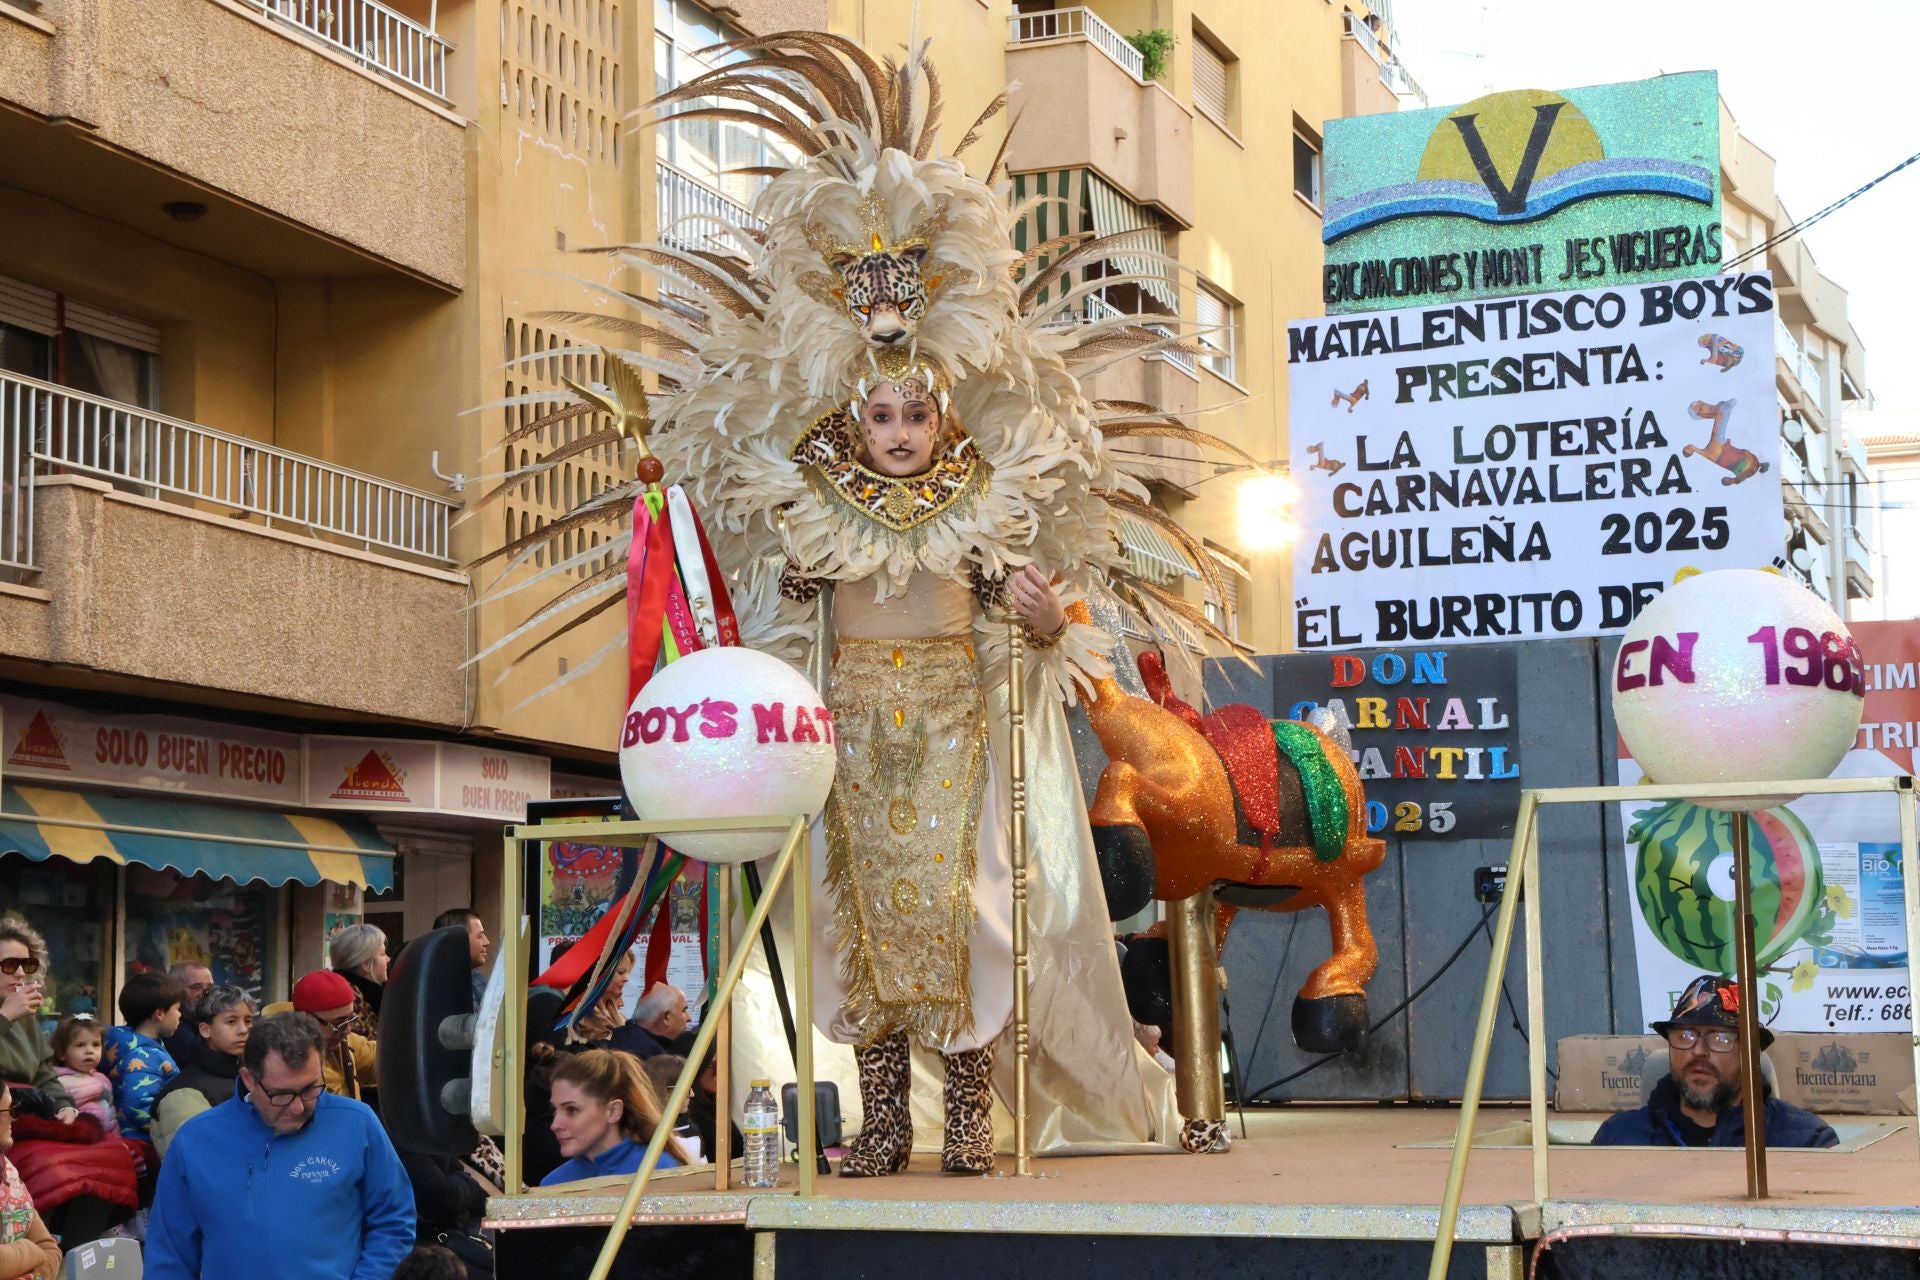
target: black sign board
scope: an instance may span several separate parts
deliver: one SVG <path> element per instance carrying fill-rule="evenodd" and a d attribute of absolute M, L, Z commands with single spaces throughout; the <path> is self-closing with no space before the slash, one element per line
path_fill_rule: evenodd
<path fill-rule="evenodd" d="M 1444 649 L 1373 649 L 1277 655 L 1274 659 L 1275 716 L 1305 720 L 1317 707 L 1339 705 L 1350 720 L 1354 759 L 1367 795 L 1368 832 L 1376 837 L 1468 839 L 1511 836 L 1521 788 L 1515 655 L 1507 646 L 1463 646 Z"/>

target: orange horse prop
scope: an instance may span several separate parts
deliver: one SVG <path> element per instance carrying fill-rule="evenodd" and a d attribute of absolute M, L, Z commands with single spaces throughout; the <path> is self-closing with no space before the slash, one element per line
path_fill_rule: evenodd
<path fill-rule="evenodd" d="M 1384 862 L 1385 842 L 1367 837 L 1364 794 L 1347 750 L 1311 724 L 1269 719 L 1244 704 L 1227 705 L 1204 717 L 1172 693 L 1158 655 L 1142 654 L 1138 662 L 1152 700 L 1130 696 L 1109 678 L 1096 682 L 1088 717 L 1110 760 L 1098 782 L 1089 818 L 1114 919 L 1134 914 L 1151 898 L 1178 904 L 1210 890 L 1219 903 L 1210 958 L 1216 959 L 1233 915 L 1242 908 L 1287 912 L 1316 907 L 1326 910 L 1333 954 L 1310 973 L 1292 1008 L 1294 1041 L 1309 1052 L 1347 1052 L 1363 1045 L 1369 1024 L 1364 986 L 1375 970 L 1378 954 L 1366 912 L 1364 879 Z M 1183 1141 L 1190 1149 L 1224 1150 L 1224 1116 L 1190 1115 Z M 1210 970 L 1204 983 L 1176 982 L 1175 991 L 1214 991 Z M 1205 1025 L 1217 1025 L 1204 1009 L 1198 1013 Z"/>

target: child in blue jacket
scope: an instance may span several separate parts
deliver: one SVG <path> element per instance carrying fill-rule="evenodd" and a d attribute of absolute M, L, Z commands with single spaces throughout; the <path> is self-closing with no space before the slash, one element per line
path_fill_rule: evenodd
<path fill-rule="evenodd" d="M 148 1142 L 153 1106 L 162 1088 L 180 1069 L 162 1041 L 176 1031 L 181 1019 L 181 1005 L 186 993 L 183 983 L 163 972 L 151 971 L 133 975 L 119 995 L 118 1004 L 125 1025 L 106 1029 L 102 1068 L 113 1084 L 115 1109 L 122 1137 Z"/>

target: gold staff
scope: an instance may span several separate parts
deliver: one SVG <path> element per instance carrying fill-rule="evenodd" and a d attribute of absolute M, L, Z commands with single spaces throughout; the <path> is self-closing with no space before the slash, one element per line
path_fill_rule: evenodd
<path fill-rule="evenodd" d="M 1009 768 L 1011 783 L 1009 848 L 1013 885 L 1012 940 L 1014 963 L 1015 1098 L 1014 1105 L 1016 1176 L 1029 1176 L 1031 1155 L 1028 1122 L 1029 1020 L 1028 1001 L 1028 923 L 1024 663 L 1024 643 L 1021 621 L 1017 615 L 1009 619 L 1009 711 L 1010 731 Z"/>

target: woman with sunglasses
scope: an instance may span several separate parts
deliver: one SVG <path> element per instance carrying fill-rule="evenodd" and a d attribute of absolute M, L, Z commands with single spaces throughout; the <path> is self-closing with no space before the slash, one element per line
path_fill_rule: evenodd
<path fill-rule="evenodd" d="M 21 920 L 10 918 L 0 922 L 0 1078 L 11 1083 L 30 1085 L 54 1098 L 60 1121 L 70 1122 L 79 1114 L 50 1060 L 50 1048 L 39 1017 L 44 1001 L 44 974 L 47 962 L 47 948 L 42 936 Z"/>

